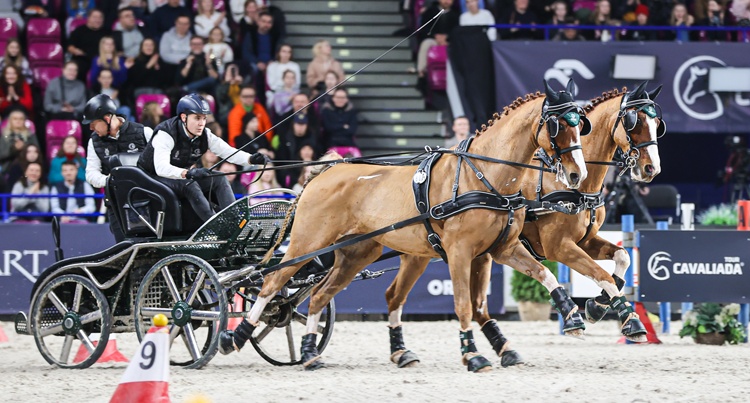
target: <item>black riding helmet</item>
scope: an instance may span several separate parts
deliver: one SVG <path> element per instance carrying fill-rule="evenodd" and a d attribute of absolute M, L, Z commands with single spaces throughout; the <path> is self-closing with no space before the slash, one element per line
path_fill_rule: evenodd
<path fill-rule="evenodd" d="M 99 119 L 103 119 L 104 116 L 117 113 L 116 112 L 117 107 L 111 98 L 107 95 L 103 94 L 99 94 L 91 98 L 87 103 L 84 109 L 82 123 L 85 124 L 89 124 L 94 121 Z"/>
<path fill-rule="evenodd" d="M 209 103 L 205 99 L 204 97 L 196 93 L 192 93 L 184 96 L 180 99 L 177 105 L 177 116 L 179 116 L 183 113 L 188 114 L 201 114 L 208 115 L 212 114 Z"/>

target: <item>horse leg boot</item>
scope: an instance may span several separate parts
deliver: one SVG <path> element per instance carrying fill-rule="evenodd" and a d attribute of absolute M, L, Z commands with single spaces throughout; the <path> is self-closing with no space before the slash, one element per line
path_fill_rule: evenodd
<path fill-rule="evenodd" d="M 643 323 L 640 321 L 639 316 L 634 310 L 630 302 L 628 302 L 624 296 L 619 296 L 611 299 L 610 306 L 618 315 L 618 317 L 621 323 L 621 333 L 629 340 L 633 342 L 642 343 L 647 341 L 647 331 Z"/>
<path fill-rule="evenodd" d="M 409 293 L 413 288 L 417 280 L 424 272 L 430 260 L 429 258 L 406 255 L 402 255 L 400 259 L 400 267 L 395 278 L 386 291 L 385 295 L 388 306 L 389 314 L 389 322 L 390 360 L 400 368 L 413 366 L 420 362 L 419 357 L 413 352 L 407 349 L 404 342 L 401 318 L 403 307 Z"/>
<path fill-rule="evenodd" d="M 219 336 L 219 352 L 224 355 L 230 354 L 234 351 L 239 352 L 244 346 L 246 342 L 251 336 L 258 323 L 261 314 L 267 304 L 274 296 L 270 296 L 266 298 L 258 298 L 258 299 L 245 319 L 233 330 L 226 330 L 221 332 Z"/>
<path fill-rule="evenodd" d="M 585 304 L 585 309 L 586 319 L 591 323 L 596 323 L 604 318 L 609 309 L 611 298 L 603 289 L 600 295 L 592 299 L 588 299 Z M 618 290 L 622 290 L 625 284 L 624 280 L 615 274 L 613 274 L 612 277 Z"/>
<path fill-rule="evenodd" d="M 396 364 L 397 364 L 398 368 L 410 367 L 420 362 L 420 361 L 417 355 L 411 351 L 406 349 L 403 337 L 402 326 L 395 327 L 389 327 L 390 348 L 391 354 L 391 361 Z"/>
<path fill-rule="evenodd" d="M 564 321 L 563 330 L 566 335 L 577 337 L 582 337 L 585 326 L 584 321 L 580 313 L 578 313 L 578 306 L 572 301 L 563 287 L 556 287 L 550 294 L 552 298 L 553 305 L 562 316 Z"/>
<path fill-rule="evenodd" d="M 308 316 L 307 327 L 308 333 L 302 337 L 301 352 L 302 364 L 305 370 L 315 370 L 323 367 L 324 363 L 321 358 L 317 345 L 317 328 L 322 312 L 316 313 L 318 314 Z"/>
<path fill-rule="evenodd" d="M 613 260 L 616 265 L 615 270 L 612 277 L 617 288 L 618 294 L 616 295 L 610 295 L 603 289 L 600 296 L 593 299 L 588 299 L 585 304 L 585 309 L 586 319 L 591 323 L 595 323 L 603 319 L 609 309 L 611 299 L 619 294 L 625 285 L 624 276 L 631 262 L 629 254 L 622 248 L 604 239 L 598 235 L 579 246 L 593 259 L 596 260 Z"/>
<path fill-rule="evenodd" d="M 462 360 L 463 364 L 467 366 L 467 370 L 471 372 L 485 372 L 491 370 L 492 366 L 491 362 L 477 352 L 479 351 L 476 348 L 472 330 L 461 330 L 459 335 L 461 343 Z"/>
<path fill-rule="evenodd" d="M 492 346 L 494 350 L 501 358 L 501 367 L 507 367 L 525 363 L 524 361 L 516 351 L 509 348 L 510 344 L 508 340 L 504 336 L 498 327 L 497 323 L 494 319 L 486 322 L 481 328 L 482 331 Z"/>

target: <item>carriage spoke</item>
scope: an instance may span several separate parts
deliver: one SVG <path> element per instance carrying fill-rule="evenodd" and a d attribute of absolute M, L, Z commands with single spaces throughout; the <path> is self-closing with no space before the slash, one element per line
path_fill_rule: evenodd
<path fill-rule="evenodd" d="M 267 326 L 260 332 L 256 338 L 257 343 L 261 343 L 266 336 L 274 329 L 274 326 L 269 326 L 271 325 Z"/>
<path fill-rule="evenodd" d="M 68 310 L 62 302 L 53 291 L 49 291 L 49 299 L 52 303 L 58 310 L 61 314 L 64 314 L 68 312 Z"/>
<path fill-rule="evenodd" d="M 91 341 L 89 337 L 83 330 L 79 330 L 77 334 L 78 338 L 81 342 L 86 348 L 89 352 L 89 353 L 93 353 L 96 347 Z"/>
<path fill-rule="evenodd" d="M 167 318 L 171 319 L 172 311 L 170 308 L 148 307 L 142 307 L 140 312 L 143 317 L 151 318 L 159 314 L 164 314 Z"/>
<path fill-rule="evenodd" d="M 206 273 L 202 269 L 198 274 L 191 289 L 190 290 L 186 298 L 186 303 L 191 304 L 197 295 L 198 291 L 203 287 L 203 283 L 206 277 Z"/>
<path fill-rule="evenodd" d="M 185 343 L 193 359 L 196 360 L 200 358 L 201 353 L 195 335 L 192 324 L 188 323 L 183 328 L 183 335 Z"/>
<path fill-rule="evenodd" d="M 102 319 L 102 314 L 101 310 L 96 310 L 98 311 L 91 312 L 87 314 L 80 317 L 80 320 L 81 324 L 85 324 Z"/>
<path fill-rule="evenodd" d="M 64 341 L 59 360 L 62 362 L 67 363 L 74 338 L 72 335 L 66 335 Z"/>
<path fill-rule="evenodd" d="M 63 328 L 62 323 L 61 321 L 59 324 L 44 328 L 40 329 L 39 334 L 43 337 L 49 336 L 52 335 L 63 332 Z"/>
<path fill-rule="evenodd" d="M 76 312 L 78 311 L 80 307 L 81 297 L 82 297 L 83 285 L 80 283 L 76 283 L 76 287 L 74 295 L 73 303 L 71 309 L 72 311 Z"/>
<path fill-rule="evenodd" d="M 294 344 L 293 334 L 293 330 L 291 324 L 286 325 L 286 332 L 287 342 L 289 350 L 291 361 L 297 361 L 296 348 Z"/>
<path fill-rule="evenodd" d="M 218 321 L 221 317 L 220 311 L 197 311 L 195 310 L 191 312 L 191 318 L 197 320 Z"/>
<path fill-rule="evenodd" d="M 179 326 L 173 324 L 170 329 L 170 348 L 178 335 L 181 329 Z"/>
<path fill-rule="evenodd" d="M 175 302 L 180 301 L 179 291 L 169 270 L 169 266 L 164 266 L 161 270 L 161 272 L 164 277 L 171 294 Z"/>

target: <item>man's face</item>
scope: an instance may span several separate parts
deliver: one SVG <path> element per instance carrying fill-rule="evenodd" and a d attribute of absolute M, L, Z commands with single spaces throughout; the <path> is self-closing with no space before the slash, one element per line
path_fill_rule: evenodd
<path fill-rule="evenodd" d="M 308 104 L 309 100 L 306 95 L 302 94 L 297 94 L 299 95 L 295 95 L 292 101 L 292 105 L 295 112 L 301 109 L 306 105 Z"/>
<path fill-rule="evenodd" d="M 452 129 L 457 139 L 462 140 L 467 138 L 469 133 L 470 127 L 468 119 L 464 118 L 457 118 L 454 122 Z"/>
<path fill-rule="evenodd" d="M 182 114 L 183 121 L 186 125 L 188 132 L 196 136 L 201 135 L 207 123 L 207 115 L 203 114 L 192 114 L 188 115 Z"/>
<path fill-rule="evenodd" d="M 77 167 L 74 165 L 66 164 L 62 166 L 62 175 L 65 181 L 68 182 L 74 182 L 77 174 Z"/>
<path fill-rule="evenodd" d="M 439 0 L 439 4 L 440 8 L 445 9 L 449 9 L 453 4 L 453 0 Z"/>
<path fill-rule="evenodd" d="M 203 53 L 203 49 L 204 45 L 202 40 L 198 37 L 193 37 L 190 41 L 190 45 L 191 53 L 195 55 L 199 55 L 199 54 Z"/>
<path fill-rule="evenodd" d="M 293 125 L 294 135 L 298 137 L 303 137 L 305 134 L 307 130 L 308 124 L 306 123 L 301 124 L 299 123 L 294 123 Z"/>
<path fill-rule="evenodd" d="M 272 28 L 273 24 L 273 18 L 269 15 L 264 15 L 259 19 L 258 24 L 258 31 L 263 34 L 267 33 Z"/>
<path fill-rule="evenodd" d="M 128 30 L 132 29 L 135 25 L 135 20 L 133 12 L 130 10 L 125 10 L 120 13 L 119 21 L 122 28 Z"/>
<path fill-rule="evenodd" d="M 63 75 L 65 79 L 70 80 L 75 80 L 77 76 L 78 72 L 78 68 L 76 64 L 74 63 L 70 63 L 66 64 L 63 70 Z"/>
<path fill-rule="evenodd" d="M 89 15 L 86 26 L 87 25 L 90 29 L 96 30 L 100 29 L 102 27 L 104 19 L 102 13 L 98 11 L 92 11 Z"/>
<path fill-rule="evenodd" d="M 344 107 L 347 103 L 348 101 L 348 97 L 346 92 L 342 91 L 336 91 L 332 97 L 333 102 L 336 107 L 340 108 Z"/>
<path fill-rule="evenodd" d="M 111 116 L 106 116 L 102 119 L 97 119 L 91 122 L 89 126 L 92 132 L 94 132 L 100 137 L 104 137 L 108 135 L 109 128 L 107 123 L 111 121 Z"/>
<path fill-rule="evenodd" d="M 186 17 L 179 17 L 175 22 L 175 27 L 176 31 L 179 35 L 183 36 L 187 34 L 190 28 L 190 20 Z"/>
<path fill-rule="evenodd" d="M 241 91 L 240 96 L 240 100 L 244 107 L 249 107 L 253 105 L 254 105 L 255 99 L 255 91 L 252 89 L 246 88 Z"/>

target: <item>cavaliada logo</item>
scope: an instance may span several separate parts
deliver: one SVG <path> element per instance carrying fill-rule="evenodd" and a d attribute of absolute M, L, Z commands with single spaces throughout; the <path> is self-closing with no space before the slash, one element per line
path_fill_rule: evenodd
<path fill-rule="evenodd" d="M 689 59 L 680 66 L 674 76 L 673 93 L 675 100 L 682 111 L 689 116 L 695 119 L 707 121 L 716 119 L 724 115 L 724 102 L 718 94 L 709 91 L 708 83 L 710 68 L 715 67 L 728 67 L 724 61 L 713 56 L 701 55 Z M 750 106 L 750 99 L 742 98 L 742 93 L 734 93 L 733 101 L 740 106 Z"/>
<path fill-rule="evenodd" d="M 686 275 L 743 275 L 744 262 L 741 261 L 739 257 L 733 256 L 725 256 L 722 262 L 674 262 L 670 254 L 666 252 L 661 251 L 655 253 L 650 256 L 647 262 L 647 268 L 649 275 L 655 279 L 661 281 L 667 280 L 673 275 L 677 276 Z"/>

